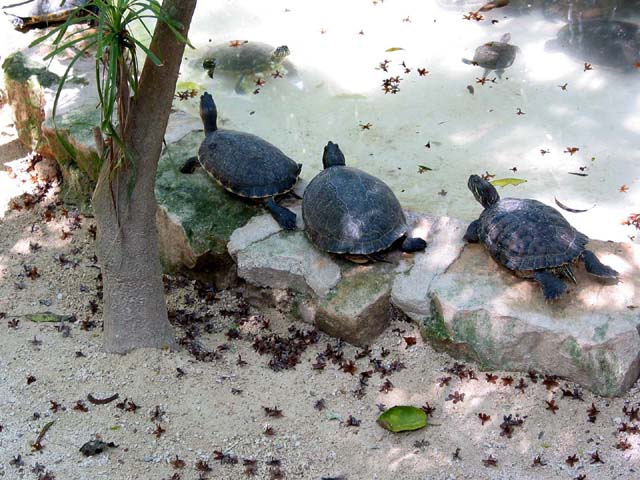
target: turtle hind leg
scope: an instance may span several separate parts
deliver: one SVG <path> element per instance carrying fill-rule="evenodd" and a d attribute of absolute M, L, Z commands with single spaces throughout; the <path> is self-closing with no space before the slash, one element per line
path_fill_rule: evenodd
<path fill-rule="evenodd" d="M 195 170 L 196 168 L 199 164 L 198 158 L 195 156 L 188 159 L 187 159 L 180 169 L 180 172 L 184 174 L 192 174 Z"/>
<path fill-rule="evenodd" d="M 534 274 L 534 278 L 541 286 L 546 300 L 554 300 L 560 297 L 565 292 L 566 288 L 565 283 L 548 270 L 536 270 Z"/>
<path fill-rule="evenodd" d="M 406 253 L 410 253 L 424 250 L 427 246 L 427 242 L 423 239 L 418 237 L 407 237 L 403 239 L 403 240 L 400 246 L 401 250 Z"/>
<path fill-rule="evenodd" d="M 478 220 L 474 220 L 476 221 L 471 222 L 468 227 L 464 236 L 463 235 L 463 239 L 469 243 L 479 243 L 478 228 Z"/>
<path fill-rule="evenodd" d="M 296 214 L 290 210 L 277 204 L 272 197 L 267 200 L 266 205 L 270 212 L 272 216 L 283 229 L 291 231 L 296 230 Z"/>
<path fill-rule="evenodd" d="M 602 278 L 617 279 L 618 277 L 618 272 L 610 267 L 606 265 L 602 264 L 593 252 L 588 250 L 584 250 L 582 254 L 582 258 L 584 262 L 587 272 L 595 276 Z"/>

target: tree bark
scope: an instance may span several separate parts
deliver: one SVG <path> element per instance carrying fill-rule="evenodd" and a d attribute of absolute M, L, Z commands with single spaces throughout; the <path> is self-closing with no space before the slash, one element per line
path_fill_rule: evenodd
<path fill-rule="evenodd" d="M 174 94 L 181 61 L 185 47 L 164 23 L 157 22 L 150 48 L 164 63 L 158 67 L 148 58 L 142 71 L 137 93 L 130 107 L 122 138 L 129 159 L 113 173 L 108 162 L 104 162 L 93 197 L 93 203 L 97 226 L 97 252 L 102 270 L 104 301 L 104 350 L 113 353 L 125 353 L 137 348 L 149 347 L 158 348 L 175 347 L 175 337 L 168 319 L 159 255 L 157 230 L 155 221 L 157 205 L 154 191 L 157 166 Z M 164 0 L 162 7 L 184 26 L 181 32 L 186 38 L 197 0 Z"/>

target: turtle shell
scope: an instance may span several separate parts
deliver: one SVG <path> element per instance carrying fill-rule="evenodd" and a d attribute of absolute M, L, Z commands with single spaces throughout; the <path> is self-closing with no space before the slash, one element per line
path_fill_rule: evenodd
<path fill-rule="evenodd" d="M 572 262 L 583 252 L 588 241 L 588 237 L 572 227 L 557 210 L 538 201 L 530 199 L 505 198 L 484 210 L 478 221 L 478 234 L 480 241 L 484 242 L 492 257 L 509 269 L 519 272 L 557 267 Z"/>
<path fill-rule="evenodd" d="M 206 53 L 205 60 L 214 60 L 216 70 L 232 73 L 257 73 L 266 71 L 275 68 L 278 62 L 272 63 L 272 56 L 276 48 L 268 44 L 260 42 L 246 42 L 234 47 L 227 43 L 214 46 Z"/>
<path fill-rule="evenodd" d="M 60 0 L 29 0 L 20 2 L 14 2 L 8 5 L 2 6 L 2 11 L 6 14 L 12 17 L 13 23 L 19 28 L 25 28 L 29 26 L 39 24 L 56 23 L 64 21 L 75 9 L 88 3 L 88 0 L 66 0 L 63 6 Z"/>
<path fill-rule="evenodd" d="M 356 168 L 343 166 L 332 166 L 319 173 L 309 184 L 304 193 L 302 211 L 306 234 L 314 245 L 324 251 L 341 254 L 366 255 L 386 249 L 407 231 L 406 219 L 399 202 L 389 187 L 379 179 Z"/>
<path fill-rule="evenodd" d="M 501 70 L 510 67 L 514 62 L 518 49 L 516 46 L 502 42 L 493 41 L 480 46 L 475 51 L 473 61 L 476 64 L 486 69 L 495 70 Z"/>
<path fill-rule="evenodd" d="M 219 129 L 209 133 L 203 141 L 199 149 L 198 158 L 203 168 L 227 190 L 239 196 L 251 198 L 264 198 L 285 193 L 292 189 L 297 180 L 301 167 L 278 148 L 258 136 L 243 132 Z"/>

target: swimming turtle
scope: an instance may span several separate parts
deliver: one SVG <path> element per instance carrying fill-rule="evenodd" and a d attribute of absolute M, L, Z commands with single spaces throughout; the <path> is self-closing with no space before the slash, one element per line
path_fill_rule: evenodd
<path fill-rule="evenodd" d="M 407 253 L 426 249 L 426 242 L 421 238 L 412 238 L 406 237 L 409 228 L 403 211 L 398 200 L 390 188 L 379 179 L 359 169 L 346 166 L 345 158 L 338 145 L 329 141 L 324 149 L 323 160 L 324 170 L 314 177 L 305 190 L 303 197 L 302 213 L 307 237 L 318 249 L 332 253 L 350 255 L 350 260 L 359 261 L 388 248 L 400 238 L 404 238 L 400 248 Z"/>
<path fill-rule="evenodd" d="M 76 8 L 81 7 L 87 4 L 89 0 L 25 0 L 5 5 L 1 7 L 4 13 L 9 16 L 15 28 L 22 31 L 30 28 L 41 27 L 46 27 L 52 24 L 64 22 L 73 12 Z"/>
<path fill-rule="evenodd" d="M 256 199 L 265 199 L 265 205 L 282 228 L 288 230 L 296 230 L 296 215 L 288 209 L 277 204 L 273 197 L 289 192 L 296 184 L 302 165 L 295 162 L 272 144 L 257 136 L 244 132 L 217 128 L 217 108 L 211 95 L 205 91 L 200 100 L 200 115 L 204 124 L 205 138 L 199 148 L 197 159 L 190 159 L 181 170 L 184 174 L 194 170 L 190 167 L 199 161 L 204 170 L 226 190 L 241 197 Z"/>
<path fill-rule="evenodd" d="M 235 87 L 236 94 L 246 93 L 254 88 L 254 75 L 266 75 L 273 73 L 277 70 L 282 70 L 281 74 L 294 69 L 291 63 L 287 61 L 286 66 L 282 65 L 290 51 L 286 45 L 282 45 L 276 48 L 268 44 L 260 42 L 244 41 L 235 40 L 227 43 L 214 46 L 206 53 L 203 62 L 203 67 L 207 72 L 209 77 L 213 77 L 214 70 L 229 74 L 240 75 Z"/>
<path fill-rule="evenodd" d="M 519 47 L 509 44 L 510 38 L 510 33 L 505 33 L 498 42 L 495 41 L 489 42 L 476 48 L 472 61 L 463 57 L 462 61 L 467 64 L 484 67 L 483 79 L 494 69 L 499 79 L 504 72 L 504 70 L 512 65 L 519 50 Z"/>
<path fill-rule="evenodd" d="M 482 242 L 495 260 L 521 278 L 532 278 L 539 283 L 547 300 L 558 299 L 566 289 L 566 284 L 556 276 L 561 274 L 575 282 L 575 278 L 570 265 L 579 260 L 583 261 L 587 272 L 603 279 L 617 280 L 618 273 L 612 268 L 601 263 L 594 253 L 585 248 L 589 240 L 587 236 L 573 228 L 557 210 L 536 200 L 511 198 L 500 199 L 498 192 L 492 184 L 477 175 L 470 175 L 467 185 L 484 208 L 479 218 L 470 224 L 464 236 L 467 242 Z"/>
<path fill-rule="evenodd" d="M 580 60 L 595 64 L 623 70 L 635 70 L 640 60 L 640 27 L 634 23 L 605 19 L 591 19 L 567 24 L 558 31 L 556 39 L 549 40 L 544 46 L 549 50 L 560 50 Z"/>

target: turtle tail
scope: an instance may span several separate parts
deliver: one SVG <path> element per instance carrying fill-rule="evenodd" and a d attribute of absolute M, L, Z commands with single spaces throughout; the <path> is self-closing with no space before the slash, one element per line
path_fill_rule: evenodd
<path fill-rule="evenodd" d="M 201 96 L 200 103 L 200 115 L 203 123 L 205 134 L 211 133 L 217 130 L 217 109 L 213 99 L 211 95 L 207 91 Z"/>

